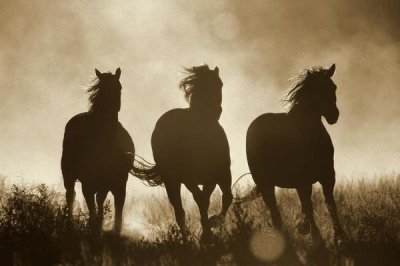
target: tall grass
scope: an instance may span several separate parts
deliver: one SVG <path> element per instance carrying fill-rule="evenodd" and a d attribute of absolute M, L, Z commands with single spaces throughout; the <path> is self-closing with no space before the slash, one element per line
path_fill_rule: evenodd
<path fill-rule="evenodd" d="M 214 238 L 206 244 L 200 240 L 200 226 L 197 207 L 193 205 L 186 206 L 187 220 L 191 233 L 187 241 L 183 241 L 174 221 L 172 210 L 166 197 L 154 198 L 147 197 L 141 198 L 141 202 L 147 205 L 142 223 L 153 229 L 151 235 L 146 237 L 134 237 L 128 233 L 118 236 L 107 230 L 102 233 L 89 230 L 87 212 L 77 209 L 72 223 L 67 216 L 63 194 L 51 190 L 44 185 L 33 187 L 14 186 L 8 187 L 0 179 L 0 265 L 191 265 L 269 265 L 347 265 L 398 265 L 400 258 L 400 175 L 380 177 L 374 181 L 360 180 L 337 185 L 335 192 L 340 218 L 348 238 L 341 246 L 334 245 L 332 224 L 324 202 L 322 193 L 317 184 L 314 188 L 313 199 L 316 221 L 322 233 L 324 244 L 315 246 L 310 237 L 297 234 L 296 225 L 300 212 L 300 203 L 294 190 L 281 189 L 277 192 L 278 202 L 284 223 L 285 248 L 283 254 L 274 262 L 267 262 L 254 255 L 253 243 L 256 235 L 266 236 L 259 244 L 265 252 L 274 240 L 274 232 L 268 229 L 271 225 L 269 214 L 260 198 L 248 203 L 232 205 L 224 226 L 213 229 Z M 210 213 L 216 214 L 220 207 L 220 198 L 217 192 L 212 199 Z M 106 209 L 106 225 L 112 223 L 112 211 L 109 202 Z"/>

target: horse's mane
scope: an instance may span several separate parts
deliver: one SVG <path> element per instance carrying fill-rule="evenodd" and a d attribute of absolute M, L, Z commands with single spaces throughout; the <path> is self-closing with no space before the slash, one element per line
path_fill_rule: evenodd
<path fill-rule="evenodd" d="M 101 92 L 104 88 L 104 82 L 103 82 L 96 76 L 92 82 L 92 83 L 86 90 L 86 91 L 89 95 L 89 112 L 91 112 L 97 109 L 101 105 L 103 101 L 105 101 L 110 100 L 104 97 L 103 98 Z M 103 73 L 103 75 L 112 75 L 112 73 L 108 72 L 107 73 Z"/>
<path fill-rule="evenodd" d="M 210 70 L 208 64 L 204 64 L 200 66 L 194 66 L 190 68 L 184 67 L 184 73 L 187 75 L 179 82 L 179 88 L 184 91 L 186 100 L 191 104 L 191 98 L 193 94 L 196 94 L 196 91 L 203 90 L 208 90 L 204 83 L 208 81 L 212 78 L 216 78 L 217 76 L 213 70 Z"/>
<path fill-rule="evenodd" d="M 92 81 L 92 85 L 88 87 L 86 91 L 89 95 L 89 112 L 94 111 L 94 109 L 96 109 L 99 97 L 99 92 L 101 88 L 101 82 L 99 78 L 98 77 L 94 77 L 96 78 Z"/>
<path fill-rule="evenodd" d="M 295 78 L 295 82 L 289 90 L 284 101 L 284 104 L 289 106 L 289 110 L 301 103 L 303 100 L 308 98 L 312 94 L 316 84 L 315 82 L 323 79 L 321 78 L 326 78 L 327 69 L 325 69 L 319 66 L 315 66 L 308 69 L 306 69 Z"/>

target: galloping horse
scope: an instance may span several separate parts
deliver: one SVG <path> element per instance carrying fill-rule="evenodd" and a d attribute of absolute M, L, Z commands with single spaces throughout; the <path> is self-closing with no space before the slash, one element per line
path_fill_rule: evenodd
<path fill-rule="evenodd" d="M 336 206 L 333 195 L 335 181 L 334 158 L 334 148 L 330 137 L 321 120 L 322 115 L 331 126 L 338 121 L 339 111 L 336 105 L 336 86 L 331 78 L 335 70 L 334 63 L 328 70 L 319 67 L 308 70 L 300 77 L 288 94 L 287 101 L 290 105 L 290 110 L 286 113 L 266 113 L 255 119 L 248 128 L 246 146 L 248 164 L 258 190 L 261 194 L 264 201 L 270 210 L 273 226 L 280 229 L 282 225 L 281 217 L 278 210 L 274 190 L 275 186 L 286 188 L 296 188 L 302 205 L 303 218 L 298 225 L 299 233 L 308 234 L 311 226 L 312 237 L 321 239 L 320 233 L 313 216 L 313 208 L 311 200 L 312 184 L 316 182 L 321 183 L 328 210 L 331 215 L 335 232 L 335 239 L 344 233 L 338 219 Z"/>
<path fill-rule="evenodd" d="M 182 182 L 192 194 L 200 212 L 203 237 L 206 238 L 211 234 L 210 227 L 222 224 L 227 211 L 232 201 L 230 161 L 229 145 L 224 130 L 218 122 L 221 114 L 222 90 L 223 83 L 219 77 L 219 71 L 217 67 L 211 71 L 207 65 L 185 68 L 187 76 L 180 83 L 180 87 L 185 93 L 186 98 L 190 104 L 189 109 L 174 109 L 167 112 L 157 121 L 151 140 L 153 154 L 156 165 L 149 169 L 134 169 L 133 174 L 147 181 L 152 185 L 165 185 L 169 200 L 174 209 L 176 220 L 184 238 L 186 237 L 185 213 L 182 206 L 180 189 Z M 219 215 L 208 217 L 208 210 L 210 202 L 210 197 L 218 183 L 223 194 L 222 199 L 222 208 Z M 202 191 L 198 185 L 203 185 Z"/>
<path fill-rule="evenodd" d="M 69 217 L 72 217 L 73 204 L 75 196 L 74 186 L 78 179 L 82 184 L 82 191 L 88 207 L 91 224 L 94 225 L 96 216 L 95 195 L 98 208 L 98 224 L 101 228 L 103 220 L 103 207 L 105 199 L 110 190 L 114 196 L 115 210 L 115 217 L 114 228 L 117 233 L 121 232 L 122 220 L 122 212 L 124 204 L 128 174 L 132 167 L 135 151 L 134 145 L 129 134 L 118 121 L 118 114 L 121 104 L 121 91 L 122 87 L 119 81 L 121 71 L 119 67 L 115 73 L 102 73 L 96 69 L 96 78 L 93 85 L 88 89 L 90 105 L 89 111 L 75 116 L 67 123 L 64 136 L 61 165 L 66 193 L 66 198 Z"/>

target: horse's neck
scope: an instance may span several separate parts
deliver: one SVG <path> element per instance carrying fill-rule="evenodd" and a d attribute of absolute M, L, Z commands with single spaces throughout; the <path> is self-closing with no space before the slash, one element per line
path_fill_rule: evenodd
<path fill-rule="evenodd" d="M 96 124 L 103 127 L 110 128 L 117 126 L 119 121 L 118 118 L 118 112 L 94 112 L 93 111 L 92 116 Z"/>
<path fill-rule="evenodd" d="M 306 130 L 311 129 L 309 130 L 314 130 L 317 128 L 323 127 L 323 125 L 321 119 L 321 114 L 316 113 L 315 111 L 308 107 L 299 105 L 300 106 L 294 106 L 288 113 L 288 117 L 292 124 L 298 125 L 298 126 L 303 128 Z"/>
<path fill-rule="evenodd" d="M 288 120 L 287 126 L 287 130 L 289 130 L 291 135 L 297 142 L 301 146 L 306 147 L 306 149 L 318 149 L 314 152 L 320 152 L 321 145 L 325 147 L 332 146 L 330 138 L 328 133 L 323 123 L 322 122 L 321 115 L 319 115 L 309 109 L 298 108 L 294 107 L 289 111 L 287 116 Z"/>
<path fill-rule="evenodd" d="M 222 108 L 219 106 L 212 106 L 214 107 L 205 108 L 195 107 L 191 107 L 188 109 L 192 119 L 195 121 L 202 123 L 209 123 L 213 124 L 218 123 L 218 121 L 222 112 Z"/>

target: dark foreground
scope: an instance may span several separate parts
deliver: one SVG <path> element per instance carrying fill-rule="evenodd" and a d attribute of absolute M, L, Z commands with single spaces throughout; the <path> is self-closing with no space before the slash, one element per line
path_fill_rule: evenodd
<path fill-rule="evenodd" d="M 171 212 L 167 199 L 151 200 L 143 200 L 144 204 L 154 204 L 147 207 L 146 222 L 151 223 L 154 228 L 153 237 L 139 238 L 128 235 L 116 236 L 111 232 L 97 233 L 89 231 L 87 215 L 77 210 L 73 224 L 68 222 L 63 195 L 52 191 L 43 185 L 33 188 L 0 186 L 0 257 L 1 265 L 175 265 L 400 265 L 400 175 L 394 175 L 389 177 L 382 177 L 370 182 L 358 181 L 337 186 L 335 192 L 341 221 L 349 239 L 338 246 L 334 244 L 331 224 L 318 184 L 314 188 L 313 199 L 316 219 L 324 239 L 323 243 L 312 243 L 311 237 L 300 235 L 296 229 L 296 222 L 300 213 L 300 203 L 294 190 L 279 190 L 278 201 L 285 226 L 285 232 L 280 235 L 271 230 L 269 216 L 260 198 L 249 203 L 231 206 L 226 226 L 214 229 L 214 238 L 205 242 L 199 241 L 199 224 L 195 224 L 197 212 L 193 207 L 187 212 L 192 234 L 187 242 L 183 242 L 170 214 L 162 215 Z M 216 212 L 219 207 L 218 202 L 214 201 L 211 207 L 210 213 Z M 108 207 L 106 215 L 110 223 L 111 211 Z"/>

